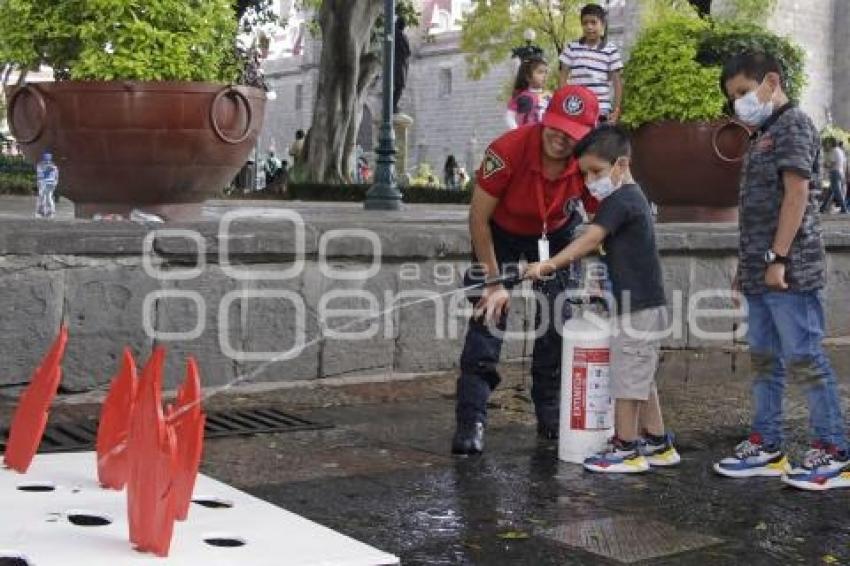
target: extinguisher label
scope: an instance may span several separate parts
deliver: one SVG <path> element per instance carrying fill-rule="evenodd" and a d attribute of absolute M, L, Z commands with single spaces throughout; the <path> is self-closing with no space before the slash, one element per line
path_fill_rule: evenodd
<path fill-rule="evenodd" d="M 609 387 L 609 373 L 610 353 L 607 348 L 575 348 L 573 354 L 572 390 L 571 409 L 571 428 L 582 430 L 607 429 L 613 425 L 610 410 L 612 402 Z"/>

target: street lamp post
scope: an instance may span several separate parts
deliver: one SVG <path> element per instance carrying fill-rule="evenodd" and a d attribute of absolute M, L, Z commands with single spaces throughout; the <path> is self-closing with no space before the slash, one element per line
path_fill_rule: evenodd
<path fill-rule="evenodd" d="M 370 210 L 400 210 L 402 196 L 397 187 L 395 176 L 395 137 L 392 123 L 393 113 L 393 84 L 394 50 L 395 0 L 385 0 L 384 23 L 383 86 L 382 92 L 383 118 L 379 138 L 379 145 L 376 151 L 378 155 L 374 181 L 366 196 L 365 209 Z"/>
<path fill-rule="evenodd" d="M 528 28 L 523 34 L 525 45 L 516 47 L 512 49 L 512 57 L 518 58 L 520 62 L 533 57 L 542 57 L 544 53 L 542 48 L 533 44 L 536 38 L 536 32 L 532 29 Z"/>

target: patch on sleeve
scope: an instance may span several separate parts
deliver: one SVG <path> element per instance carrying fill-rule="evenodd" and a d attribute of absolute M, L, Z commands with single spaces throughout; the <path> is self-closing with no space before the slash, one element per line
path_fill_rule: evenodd
<path fill-rule="evenodd" d="M 484 179 L 488 179 L 505 168 L 505 161 L 491 149 L 487 149 L 482 164 L 482 175 Z"/>

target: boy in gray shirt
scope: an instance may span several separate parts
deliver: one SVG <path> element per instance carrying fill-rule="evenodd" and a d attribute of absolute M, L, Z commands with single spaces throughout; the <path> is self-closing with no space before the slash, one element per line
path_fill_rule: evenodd
<path fill-rule="evenodd" d="M 819 133 L 812 120 L 785 95 L 783 72 L 775 58 L 763 53 L 744 53 L 729 59 L 721 73 L 721 85 L 739 119 L 756 129 L 743 165 L 739 199 L 740 221 L 739 265 L 733 286 L 740 290 L 747 302 L 748 341 L 751 359 L 754 414 L 749 437 L 737 445 L 730 456 L 715 463 L 714 470 L 721 475 L 738 478 L 757 476 L 781 477 L 784 482 L 800 489 L 819 490 L 850 486 L 850 461 L 835 373 L 824 350 L 825 319 L 823 290 L 826 272 L 825 254 L 817 209 Z M 792 469 L 784 452 L 783 393 L 787 379 L 805 389 L 809 405 L 811 446 L 798 467 Z"/>

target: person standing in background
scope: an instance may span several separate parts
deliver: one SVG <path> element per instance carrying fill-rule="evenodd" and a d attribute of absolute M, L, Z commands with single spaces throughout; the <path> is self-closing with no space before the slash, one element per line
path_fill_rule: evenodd
<path fill-rule="evenodd" d="M 548 64 L 540 55 L 524 59 L 518 70 L 513 92 L 513 96 L 508 105 L 506 116 L 506 123 L 511 130 L 524 125 L 539 123 L 549 104 L 552 95 L 544 90 L 545 83 L 548 73 Z"/>
<path fill-rule="evenodd" d="M 600 121 L 615 123 L 620 119 L 623 88 L 621 73 L 623 67 L 623 62 L 617 46 L 607 41 L 607 11 L 597 4 L 587 4 L 580 13 L 583 34 L 581 38 L 568 44 L 560 56 L 560 85 L 569 84 L 583 86 L 595 93 L 599 101 L 600 111 Z"/>
<path fill-rule="evenodd" d="M 304 151 L 305 139 L 305 133 L 302 129 L 296 130 L 295 139 L 289 148 L 289 156 L 292 157 L 293 165 L 297 166 L 301 163 Z"/>

